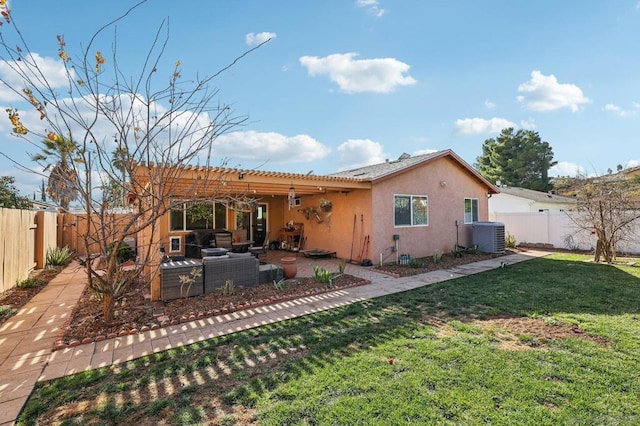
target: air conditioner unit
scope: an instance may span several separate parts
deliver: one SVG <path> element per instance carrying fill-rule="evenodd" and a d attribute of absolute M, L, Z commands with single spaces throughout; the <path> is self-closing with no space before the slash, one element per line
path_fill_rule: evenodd
<path fill-rule="evenodd" d="M 474 222 L 472 226 L 473 228 L 473 244 L 478 247 L 479 250 L 486 253 L 505 253 L 505 227 L 503 223 L 497 222 Z"/>

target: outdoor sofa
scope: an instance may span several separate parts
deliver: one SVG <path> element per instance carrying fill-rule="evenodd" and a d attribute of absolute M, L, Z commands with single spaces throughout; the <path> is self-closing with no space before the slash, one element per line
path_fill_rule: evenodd
<path fill-rule="evenodd" d="M 202 259 L 204 272 L 204 293 L 210 293 L 224 287 L 227 280 L 232 280 L 234 286 L 249 286 L 258 284 L 259 278 L 259 260 L 250 253 L 229 253 L 222 256 L 207 256 Z"/>

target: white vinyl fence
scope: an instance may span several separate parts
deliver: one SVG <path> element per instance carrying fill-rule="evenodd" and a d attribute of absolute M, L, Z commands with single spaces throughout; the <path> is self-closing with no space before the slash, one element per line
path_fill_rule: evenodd
<path fill-rule="evenodd" d="M 595 248 L 596 238 L 588 232 L 578 229 L 568 215 L 577 213 L 551 213 L 546 212 L 522 213 L 490 213 L 489 220 L 504 223 L 506 234 L 513 235 L 516 239 L 517 244 L 551 244 L 554 248 L 569 249 L 591 250 Z M 620 252 L 640 253 L 640 239 L 635 237 L 634 241 L 624 242 L 616 249 Z M 640 223 L 636 222 L 634 234 L 640 236 Z"/>

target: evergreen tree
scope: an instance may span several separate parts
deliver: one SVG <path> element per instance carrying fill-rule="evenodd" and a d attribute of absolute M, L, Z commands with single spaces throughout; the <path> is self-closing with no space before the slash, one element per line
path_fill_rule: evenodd
<path fill-rule="evenodd" d="M 15 178 L 11 176 L 0 176 L 0 208 L 32 209 L 32 203 L 28 197 L 20 196 L 15 185 Z"/>
<path fill-rule="evenodd" d="M 548 174 L 549 169 L 558 163 L 553 160 L 553 151 L 548 142 L 543 142 L 537 132 L 529 130 L 518 130 L 515 134 L 513 128 L 502 129 L 499 137 L 485 140 L 482 147 L 482 155 L 477 158 L 476 167 L 483 176 L 493 183 L 499 181 L 507 186 L 521 187 L 541 191 L 549 191 L 552 187 Z"/>

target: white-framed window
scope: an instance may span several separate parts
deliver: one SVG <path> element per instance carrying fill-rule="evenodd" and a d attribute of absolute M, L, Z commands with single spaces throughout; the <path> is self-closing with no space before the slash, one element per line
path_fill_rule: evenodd
<path fill-rule="evenodd" d="M 187 231 L 199 229 L 227 229 L 227 208 L 226 203 L 206 201 L 199 201 L 197 202 L 187 202 L 179 204 L 172 208 L 170 212 L 169 225 L 170 231 Z"/>
<path fill-rule="evenodd" d="M 179 236 L 172 236 L 171 238 L 170 236 L 169 252 L 173 252 L 173 253 L 182 251 L 181 250 L 181 237 Z"/>
<path fill-rule="evenodd" d="M 478 221 L 478 198 L 464 198 L 464 224 L 470 224 Z"/>
<path fill-rule="evenodd" d="M 394 195 L 394 224 L 396 227 L 411 226 L 428 226 L 428 215 L 429 211 L 428 206 L 428 196 L 422 195 Z"/>

